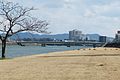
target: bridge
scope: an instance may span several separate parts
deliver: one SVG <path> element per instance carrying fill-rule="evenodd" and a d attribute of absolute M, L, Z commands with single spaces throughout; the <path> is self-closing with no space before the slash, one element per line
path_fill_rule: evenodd
<path fill-rule="evenodd" d="M 96 46 L 97 47 L 101 46 L 105 44 L 104 42 L 100 42 L 86 41 L 76 41 L 72 42 L 58 41 L 21 41 L 23 42 L 19 41 L 16 43 L 20 43 L 24 45 L 40 45 L 44 47 L 48 45 L 49 46 L 68 46 L 66 47 L 75 46 Z"/>

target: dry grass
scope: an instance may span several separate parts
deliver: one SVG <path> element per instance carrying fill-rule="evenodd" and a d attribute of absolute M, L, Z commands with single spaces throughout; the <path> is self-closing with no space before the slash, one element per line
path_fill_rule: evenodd
<path fill-rule="evenodd" d="M 106 48 L 107 49 L 101 48 L 97 48 L 94 50 L 95 49 L 78 50 L 61 52 L 57 52 L 48 54 L 36 55 L 32 56 L 24 57 L 13 59 L 0 61 L 0 80 L 119 80 L 120 78 L 119 73 L 120 75 L 120 49 L 116 49 Z"/>

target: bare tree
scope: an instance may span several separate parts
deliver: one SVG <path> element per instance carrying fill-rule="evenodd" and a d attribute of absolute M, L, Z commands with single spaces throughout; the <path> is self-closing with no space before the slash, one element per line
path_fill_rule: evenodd
<path fill-rule="evenodd" d="M 41 33 L 46 33 L 48 28 L 47 27 L 48 23 L 46 21 L 42 21 L 37 18 L 31 17 L 30 12 L 34 10 L 36 10 L 32 7 L 33 8 L 28 8 L 21 6 L 17 3 L 17 4 L 11 2 L 3 1 L 4 0 L 0 1 L 0 31 L 3 33 L 0 35 L 0 39 L 2 42 L 2 58 L 5 58 L 5 54 L 6 44 L 7 39 L 13 35 L 19 32 L 26 31 L 33 31 Z"/>

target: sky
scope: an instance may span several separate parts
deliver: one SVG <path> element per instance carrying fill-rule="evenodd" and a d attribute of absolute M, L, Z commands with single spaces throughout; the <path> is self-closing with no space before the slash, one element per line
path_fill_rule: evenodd
<path fill-rule="evenodd" d="M 16 2 L 26 7 L 35 7 L 37 10 L 31 14 L 41 19 L 42 20 L 46 20 L 48 21 L 50 25 L 47 27 L 49 27 L 49 31 L 53 34 L 67 33 L 72 30 L 75 29 L 77 29 L 81 31 L 85 34 L 90 34 L 97 33 L 97 34 L 109 36 L 114 37 L 117 30 L 120 30 L 120 0 L 8 0 L 16 3 Z"/>

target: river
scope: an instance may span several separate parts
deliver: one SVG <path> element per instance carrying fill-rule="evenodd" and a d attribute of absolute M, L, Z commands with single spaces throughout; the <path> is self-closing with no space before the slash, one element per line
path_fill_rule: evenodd
<path fill-rule="evenodd" d="M 73 46 L 69 47 L 63 46 L 48 46 L 44 47 L 38 46 L 23 46 L 13 45 L 9 45 L 8 47 L 7 45 L 6 52 L 6 57 L 9 58 L 13 58 L 17 57 L 26 56 L 37 54 L 46 54 L 52 52 L 64 51 L 71 50 L 75 50 L 83 48 L 87 48 L 87 46 Z M 1 44 L 0 46 L 0 54 L 1 52 Z M 1 53 L 0 55 L 1 57 Z"/>

